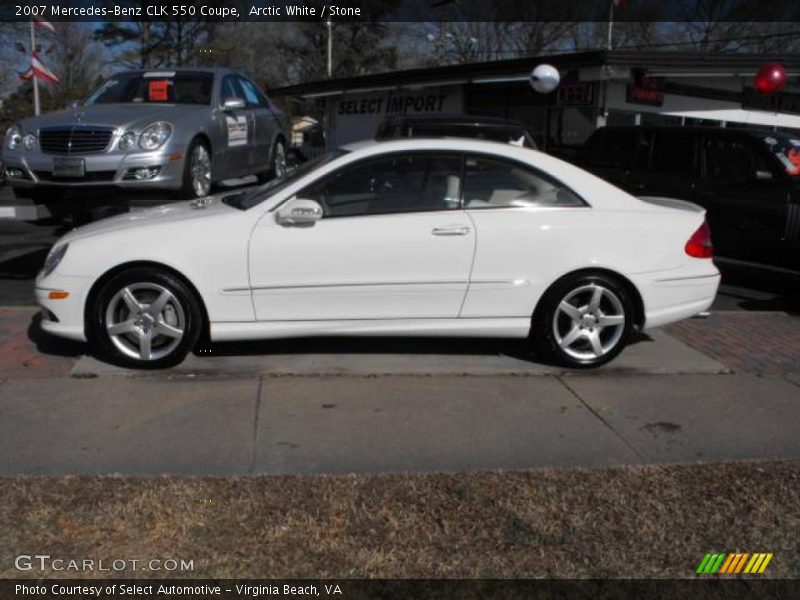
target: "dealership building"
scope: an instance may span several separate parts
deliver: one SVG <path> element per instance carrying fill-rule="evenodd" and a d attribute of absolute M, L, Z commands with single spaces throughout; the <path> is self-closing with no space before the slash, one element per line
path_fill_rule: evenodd
<path fill-rule="evenodd" d="M 321 117 L 328 148 L 373 137 L 379 124 L 386 118 L 407 115 L 486 115 L 524 121 L 541 146 L 566 153 L 582 144 L 595 129 L 605 125 L 684 124 L 800 130 L 800 55 L 772 56 L 759 54 L 613 50 L 570 53 L 491 62 L 409 70 L 305 83 L 271 90 L 271 95 L 294 105 L 294 114 L 313 113 Z M 787 84 L 780 92 L 765 97 L 753 89 L 754 75 L 763 65 L 780 62 L 787 70 Z M 529 84 L 530 72 L 538 64 L 551 64 L 559 70 L 562 80 L 557 90 L 549 94 L 536 93 Z"/>

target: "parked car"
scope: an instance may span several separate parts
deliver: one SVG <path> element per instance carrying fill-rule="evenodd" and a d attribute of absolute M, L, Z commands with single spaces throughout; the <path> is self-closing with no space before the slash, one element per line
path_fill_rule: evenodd
<path fill-rule="evenodd" d="M 329 335 L 474 336 L 526 338 L 547 358 L 570 367 L 598 366 L 619 354 L 634 330 L 656 327 L 705 311 L 714 299 L 719 281 L 702 208 L 676 200 L 641 201 L 581 169 L 543 153 L 493 142 L 447 139 L 414 139 L 356 144 L 311 161 L 256 190 L 154 208 L 130 215 L 120 215 L 76 229 L 57 241 L 36 281 L 36 299 L 43 309 L 42 328 L 56 335 L 86 341 L 111 361 L 133 367 L 162 367 L 177 364 L 205 332 L 214 341 Z"/>
<path fill-rule="evenodd" d="M 706 208 L 717 254 L 728 258 L 800 270 L 800 136 L 764 130 L 725 128 L 655 127 L 606 127 L 598 130 L 588 139 L 582 150 L 578 164 L 631 193 L 640 196 L 666 196 L 694 202 Z"/>
<path fill-rule="evenodd" d="M 63 189 L 110 185 L 131 189 L 159 188 L 177 191 L 186 198 L 205 197 L 216 180 L 256 174 L 262 182 L 284 173 L 288 133 L 287 118 L 248 77 L 228 69 L 180 69 L 122 72 L 108 79 L 84 101 L 68 109 L 22 120 L 10 127 L 6 133 L 2 156 L 9 182 L 18 195 L 31 195 L 45 201 L 57 201 Z"/>
<path fill-rule="evenodd" d="M 415 115 L 389 118 L 380 125 L 375 136 L 377 140 L 416 137 L 461 137 L 503 142 L 533 149 L 537 148 L 535 141 L 523 122 L 485 116 L 467 115 L 433 116 Z"/>

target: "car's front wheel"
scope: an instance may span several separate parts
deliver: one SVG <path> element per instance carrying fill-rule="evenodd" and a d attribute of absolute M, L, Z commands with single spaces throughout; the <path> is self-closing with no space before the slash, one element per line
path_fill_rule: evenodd
<path fill-rule="evenodd" d="M 211 192 L 212 182 L 212 158 L 210 150 L 202 140 L 197 139 L 192 142 L 186 155 L 184 167 L 183 182 L 180 192 L 180 196 L 186 199 L 194 199 L 207 196 Z"/>
<path fill-rule="evenodd" d="M 634 323 L 634 307 L 628 291 L 616 278 L 600 274 L 574 274 L 559 281 L 545 294 L 535 316 L 531 334 L 536 347 L 542 356 L 559 365 L 574 368 L 596 367 L 611 361 L 623 350 L 630 336 Z"/>
<path fill-rule="evenodd" d="M 91 307 L 90 340 L 103 357 L 122 366 L 137 368 L 163 368 L 179 364 L 196 344 L 201 334 L 203 318 L 199 303 L 191 289 L 179 278 L 169 273 L 149 268 L 134 268 L 115 275 L 102 286 Z"/>

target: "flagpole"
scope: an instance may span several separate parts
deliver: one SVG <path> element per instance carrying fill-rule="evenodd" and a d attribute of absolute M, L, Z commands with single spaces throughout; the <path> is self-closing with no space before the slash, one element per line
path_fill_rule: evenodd
<path fill-rule="evenodd" d="M 34 112 L 37 117 L 40 113 L 40 102 L 38 84 L 38 79 L 34 70 L 32 78 L 34 94 Z M 33 70 L 33 57 L 36 50 L 35 39 L 35 28 L 33 20 L 31 20 L 30 25 L 31 55 L 31 67 Z"/>

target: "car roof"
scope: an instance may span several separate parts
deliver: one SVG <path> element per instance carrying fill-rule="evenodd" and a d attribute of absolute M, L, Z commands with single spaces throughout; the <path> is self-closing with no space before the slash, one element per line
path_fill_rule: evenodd
<path fill-rule="evenodd" d="M 210 67 L 206 68 L 200 67 L 157 67 L 159 68 L 139 69 L 133 69 L 118 71 L 112 75 L 151 73 L 158 72 L 174 72 L 178 73 L 187 72 L 196 72 L 220 74 L 227 73 L 242 73 L 239 71 L 226 67 Z"/>

